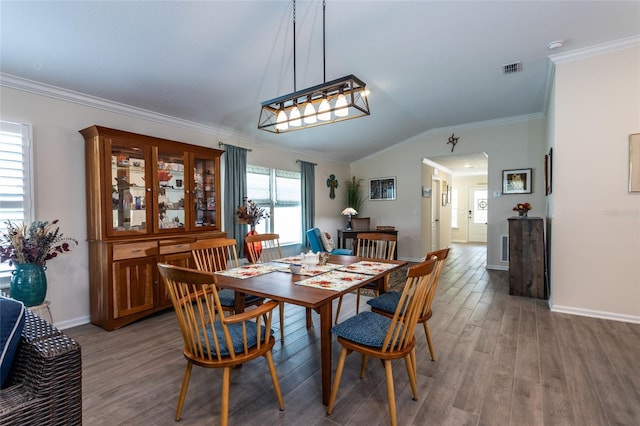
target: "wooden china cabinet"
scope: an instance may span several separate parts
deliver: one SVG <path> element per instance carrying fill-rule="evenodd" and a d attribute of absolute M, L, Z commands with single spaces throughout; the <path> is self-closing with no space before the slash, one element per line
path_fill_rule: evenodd
<path fill-rule="evenodd" d="M 191 267 L 190 243 L 200 239 L 224 237 L 225 233 L 221 231 L 220 190 L 220 150 L 97 126 L 92 126 L 80 131 L 85 140 L 87 216 L 89 250 L 91 322 L 109 331 L 118 328 L 171 305 L 170 300 L 159 279 L 156 263 L 163 262 Z"/>

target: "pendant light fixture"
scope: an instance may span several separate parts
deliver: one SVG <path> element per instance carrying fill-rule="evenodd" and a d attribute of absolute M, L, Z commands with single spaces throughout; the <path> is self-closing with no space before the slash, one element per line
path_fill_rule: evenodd
<path fill-rule="evenodd" d="M 257 128 L 274 133 L 283 133 L 370 115 L 366 86 L 364 82 L 353 75 L 348 75 L 338 79 L 327 82 L 326 77 L 325 17 L 326 1 L 323 1 L 323 53 L 324 83 L 298 91 L 296 85 L 296 2 L 293 0 L 293 58 L 294 92 L 286 95 L 263 102 Z"/>

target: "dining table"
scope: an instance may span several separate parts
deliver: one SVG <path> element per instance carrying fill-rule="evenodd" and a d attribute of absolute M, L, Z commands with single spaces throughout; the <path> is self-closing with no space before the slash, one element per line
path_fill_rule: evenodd
<path fill-rule="evenodd" d="M 289 264 L 301 262 L 301 256 L 293 256 L 264 264 L 251 264 L 216 273 L 218 287 L 235 290 L 235 313 L 244 312 L 244 299 L 246 294 L 254 295 L 307 308 L 307 328 L 311 327 L 310 310 L 319 313 L 321 357 L 321 382 L 322 404 L 328 405 L 331 386 L 332 354 L 332 309 L 333 301 L 343 295 L 365 285 L 375 283 L 377 290 L 381 293 L 385 292 L 385 276 L 407 264 L 407 261 L 373 259 L 343 255 L 330 255 L 326 265 L 303 265 L 302 271 L 297 274 L 290 271 Z"/>

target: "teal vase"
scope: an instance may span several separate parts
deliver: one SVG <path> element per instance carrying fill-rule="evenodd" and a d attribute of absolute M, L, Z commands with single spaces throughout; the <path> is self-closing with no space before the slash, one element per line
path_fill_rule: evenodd
<path fill-rule="evenodd" d="M 10 284 L 10 296 L 15 299 L 23 302 L 28 307 L 40 305 L 44 302 L 47 290 L 47 283 L 45 271 L 46 267 L 34 264 L 14 264 L 15 270 L 13 269 Z"/>

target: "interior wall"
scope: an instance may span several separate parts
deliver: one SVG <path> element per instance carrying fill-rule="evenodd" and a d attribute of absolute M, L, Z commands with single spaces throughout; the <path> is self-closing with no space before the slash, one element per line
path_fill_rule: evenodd
<path fill-rule="evenodd" d="M 344 182 L 349 177 L 349 165 L 263 145 L 258 141 L 243 140 L 237 143 L 226 135 L 217 134 L 216 129 L 199 127 L 193 123 L 174 123 L 168 118 L 148 113 L 148 120 L 140 117 L 145 115 L 134 109 L 131 115 L 113 112 L 107 109 L 82 105 L 82 98 L 72 102 L 0 86 L 0 117 L 4 120 L 33 125 L 34 191 L 35 219 L 43 220 L 59 219 L 61 231 L 66 236 L 78 239 L 80 244 L 70 252 L 48 263 L 47 268 L 48 291 L 46 299 L 50 301 L 53 320 L 58 327 L 65 328 L 89 322 L 89 297 L 88 248 L 87 244 L 84 151 L 84 140 L 78 131 L 94 124 L 208 147 L 219 148 L 218 141 L 254 149 L 248 156 L 248 163 L 299 171 L 298 159 L 317 163 L 316 172 L 316 225 L 329 229 L 335 229 L 341 225 L 343 218 L 339 213 L 346 204 L 346 194 Z M 329 200 L 326 179 L 329 174 L 334 174 L 341 181 L 334 200 Z"/>
<path fill-rule="evenodd" d="M 557 63 L 555 73 L 555 100 L 553 200 L 553 250 L 551 268 L 553 303 L 554 310 L 610 317 L 640 322 L 640 193 L 628 193 L 629 145 L 629 134 L 640 132 L 640 42 L 633 47 L 577 60 Z"/>
<path fill-rule="evenodd" d="M 397 176 L 398 198 L 394 201 L 365 201 L 364 211 L 378 224 L 394 224 L 398 230 L 399 246 L 398 257 L 409 260 L 418 259 L 424 256 L 421 224 L 423 203 L 421 195 L 422 159 L 451 154 L 451 147 L 447 142 L 452 132 L 460 137 L 455 154 L 471 154 L 484 151 L 489 155 L 488 170 L 489 212 L 487 243 L 487 268 L 508 270 L 508 262 L 500 261 L 500 235 L 508 232 L 507 218 L 513 215 L 512 207 L 518 202 L 529 202 L 534 206 L 529 216 L 545 216 L 544 183 L 545 120 L 542 116 L 529 117 L 519 117 L 491 122 L 471 124 L 425 132 L 386 150 L 352 163 L 351 168 L 352 174 L 365 179 L 384 176 Z M 503 169 L 533 168 L 533 190 L 532 194 L 501 195 Z"/>

